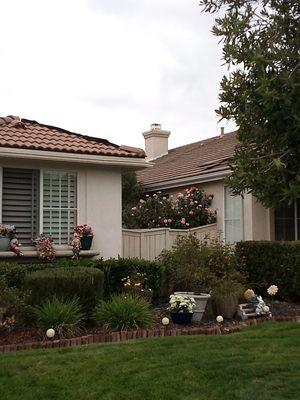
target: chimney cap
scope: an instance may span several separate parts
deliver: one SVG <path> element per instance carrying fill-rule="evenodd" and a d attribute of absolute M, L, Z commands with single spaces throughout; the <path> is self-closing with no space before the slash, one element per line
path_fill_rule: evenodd
<path fill-rule="evenodd" d="M 161 130 L 161 124 L 159 123 L 152 123 L 150 127 L 151 130 Z"/>

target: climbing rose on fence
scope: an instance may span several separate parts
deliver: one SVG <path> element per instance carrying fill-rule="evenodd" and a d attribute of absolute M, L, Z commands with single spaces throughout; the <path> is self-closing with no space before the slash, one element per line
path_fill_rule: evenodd
<path fill-rule="evenodd" d="M 165 227 L 181 229 L 187 229 L 213 223 L 216 221 L 216 212 L 211 209 L 211 206 L 213 198 L 212 194 L 205 194 L 203 190 L 195 187 L 191 187 L 178 194 L 174 197 L 172 195 L 168 197 L 160 192 L 149 195 L 148 194 L 141 198 L 137 204 L 126 212 L 123 219 L 125 227 L 132 229 L 144 229 Z"/>

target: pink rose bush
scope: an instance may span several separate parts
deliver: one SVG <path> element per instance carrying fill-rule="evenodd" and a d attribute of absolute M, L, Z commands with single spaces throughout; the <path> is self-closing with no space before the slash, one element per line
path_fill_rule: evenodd
<path fill-rule="evenodd" d="M 151 195 L 147 194 L 139 200 L 137 204 L 124 214 L 123 218 L 124 226 L 130 229 L 146 229 L 166 227 L 181 229 L 187 229 L 210 224 L 216 222 L 216 212 L 212 210 L 211 206 L 213 198 L 212 194 L 206 195 L 203 190 L 196 187 L 191 187 L 176 195 L 168 197 L 160 192 L 155 193 Z"/>

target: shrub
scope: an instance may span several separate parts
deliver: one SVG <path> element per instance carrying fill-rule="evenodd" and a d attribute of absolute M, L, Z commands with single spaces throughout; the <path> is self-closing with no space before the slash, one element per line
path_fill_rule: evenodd
<path fill-rule="evenodd" d="M 25 292 L 17 288 L 8 286 L 4 277 L 0 275 L 0 308 L 4 307 L 6 309 L 5 314 L 9 316 L 16 316 L 19 320 L 23 319 L 25 311 L 26 306 L 26 302 L 28 298 L 28 293 Z"/>
<path fill-rule="evenodd" d="M 22 288 L 24 285 L 24 280 L 26 273 L 42 269 L 48 268 L 49 266 L 41 264 L 20 264 L 16 263 L 0 262 L 0 276 L 4 277 L 9 287 L 13 287 Z"/>
<path fill-rule="evenodd" d="M 116 294 L 120 294 L 126 287 L 126 283 L 128 279 L 133 283 L 141 283 L 140 288 L 143 288 L 147 292 L 151 291 L 154 301 L 161 296 L 164 275 L 163 274 L 164 269 L 161 263 L 155 261 L 151 261 L 140 259 L 129 259 L 119 258 L 117 259 L 111 259 L 103 261 L 99 260 L 99 262 L 94 266 L 101 269 L 105 275 L 105 295 L 108 297 Z"/>
<path fill-rule="evenodd" d="M 237 243 L 236 248 L 237 255 L 241 261 L 241 271 L 247 273 L 249 285 L 258 293 L 265 296 L 267 288 L 272 284 L 276 284 L 279 288 L 278 297 L 282 299 L 300 299 L 300 241 L 296 242 L 279 242 L 257 241 L 246 241 Z"/>
<path fill-rule="evenodd" d="M 195 187 L 191 187 L 182 193 L 178 193 L 175 199 L 168 197 L 164 194 L 160 192 L 155 193 L 152 195 L 146 195 L 130 210 L 123 214 L 123 221 L 125 226 L 132 229 L 137 228 L 156 228 L 163 227 L 187 229 L 216 222 L 216 213 L 210 208 L 213 198 L 212 194 L 206 195 L 203 190 Z"/>
<path fill-rule="evenodd" d="M 218 240 L 213 240 L 209 242 L 205 240 L 201 242 L 192 234 L 187 236 L 178 238 L 171 250 L 162 252 L 159 259 L 166 269 L 166 280 L 173 289 L 180 291 L 191 291 L 200 292 L 205 290 L 209 291 L 221 281 L 225 280 L 232 281 L 243 281 L 243 277 L 238 268 L 238 260 L 232 247 Z"/>
<path fill-rule="evenodd" d="M 79 300 L 75 298 L 63 301 L 55 297 L 51 300 L 47 300 L 39 306 L 30 307 L 30 312 L 36 325 L 44 334 L 48 328 L 53 328 L 59 337 L 71 337 L 81 333 L 84 315 L 79 304 Z"/>
<path fill-rule="evenodd" d="M 97 302 L 103 298 L 103 281 L 104 279 L 103 272 L 95 268 L 75 267 L 66 267 L 64 268 L 50 268 L 38 271 L 27 273 L 24 281 L 25 287 L 31 291 L 31 296 L 30 301 L 32 305 L 40 305 L 47 299 L 51 299 L 55 296 L 60 300 L 64 300 L 73 298 L 75 294 L 78 298 L 81 305 L 86 313 L 92 312 Z"/>
<path fill-rule="evenodd" d="M 99 305 L 96 310 L 95 317 L 96 321 L 100 322 L 106 329 L 113 331 L 130 330 L 149 327 L 153 321 L 153 311 L 151 310 L 150 303 L 144 299 L 137 296 L 128 296 L 123 295 L 114 297 L 110 300 Z"/>

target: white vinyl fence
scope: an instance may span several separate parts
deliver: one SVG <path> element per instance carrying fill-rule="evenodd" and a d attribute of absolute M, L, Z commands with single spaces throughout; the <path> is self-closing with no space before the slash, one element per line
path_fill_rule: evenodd
<path fill-rule="evenodd" d="M 171 249 L 178 236 L 185 236 L 193 233 L 200 241 L 208 237 L 210 238 L 217 237 L 218 233 L 216 224 L 212 224 L 203 226 L 186 230 L 178 229 L 161 228 L 151 229 L 123 229 L 122 233 L 123 239 L 123 257 L 128 258 L 141 258 L 149 260 L 154 260 L 164 249 L 169 250 Z"/>

